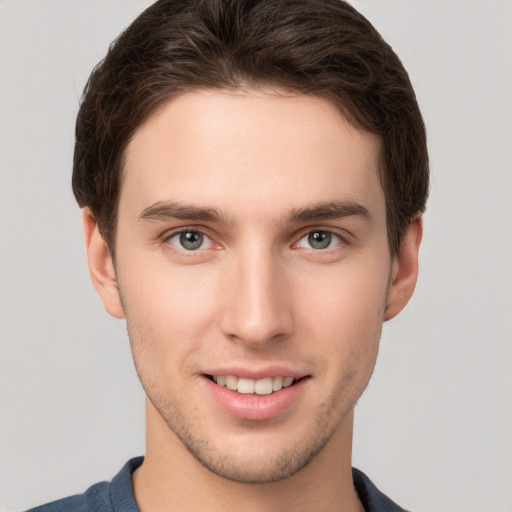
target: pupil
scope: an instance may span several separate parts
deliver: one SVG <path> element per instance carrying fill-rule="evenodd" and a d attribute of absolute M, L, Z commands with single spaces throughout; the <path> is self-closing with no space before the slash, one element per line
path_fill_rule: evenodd
<path fill-rule="evenodd" d="M 203 234 L 196 232 L 185 232 L 180 234 L 180 243 L 185 249 L 192 250 L 198 249 L 202 245 L 203 239 Z"/>
<path fill-rule="evenodd" d="M 317 232 L 309 233 L 308 240 L 311 246 L 316 249 L 324 249 L 330 246 L 331 240 L 331 233 L 322 231 Z"/>

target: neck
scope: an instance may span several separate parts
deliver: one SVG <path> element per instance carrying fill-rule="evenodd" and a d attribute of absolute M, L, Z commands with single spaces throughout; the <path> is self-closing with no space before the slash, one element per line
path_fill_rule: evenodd
<path fill-rule="evenodd" d="M 351 466 L 351 455 L 353 412 L 346 417 L 340 427 L 318 455 L 306 466 L 296 474 L 281 481 L 263 484 L 250 484 L 235 482 L 217 475 L 199 463 L 173 434 L 151 404 L 147 404 L 147 434 L 146 453 L 144 463 L 133 475 L 133 487 L 136 500 L 141 512 L 167 512 L 171 503 L 173 508 L 184 512 L 202 510 L 217 512 L 236 509 L 237 505 L 247 512 L 274 512 L 292 510 L 296 512 L 329 511 L 364 512 L 353 485 Z"/>

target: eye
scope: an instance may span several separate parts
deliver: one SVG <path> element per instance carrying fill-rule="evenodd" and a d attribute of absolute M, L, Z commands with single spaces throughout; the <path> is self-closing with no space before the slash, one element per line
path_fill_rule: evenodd
<path fill-rule="evenodd" d="M 209 248 L 213 241 L 207 236 L 201 232 L 193 230 L 186 230 L 175 233 L 168 238 L 167 242 L 181 250 L 190 251 L 195 251 Z"/>
<path fill-rule="evenodd" d="M 297 246 L 302 248 L 320 250 L 327 249 L 339 245 L 342 241 L 340 236 L 336 234 L 329 231 L 321 230 L 316 230 L 310 232 L 301 238 L 298 243 Z"/>

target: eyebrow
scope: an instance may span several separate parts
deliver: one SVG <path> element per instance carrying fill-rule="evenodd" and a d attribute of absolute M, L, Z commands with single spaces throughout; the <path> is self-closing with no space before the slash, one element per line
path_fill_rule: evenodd
<path fill-rule="evenodd" d="M 293 223 L 298 223 L 328 220 L 333 220 L 342 218 L 355 216 L 367 221 L 372 221 L 373 219 L 368 209 L 358 202 L 351 200 L 346 200 L 342 201 L 333 201 L 315 204 L 309 207 L 297 209 L 293 209 L 288 216 L 288 222 Z"/>
<path fill-rule="evenodd" d="M 158 202 L 150 206 L 141 212 L 138 218 L 139 221 L 154 221 L 179 220 L 184 220 L 210 222 L 219 222 L 224 219 L 214 208 L 203 207 L 169 201 Z"/>
<path fill-rule="evenodd" d="M 324 220 L 333 220 L 348 217 L 356 216 L 368 221 L 373 220 L 369 210 L 361 204 L 352 200 L 322 202 L 303 208 L 292 209 L 284 218 L 286 223 L 295 223 L 316 222 Z M 164 201 L 155 203 L 142 211 L 138 218 L 140 222 L 151 221 L 157 221 L 180 220 L 210 222 L 214 223 L 227 222 L 227 218 L 213 208 L 197 206 L 198 205 L 180 203 L 171 201 Z"/>

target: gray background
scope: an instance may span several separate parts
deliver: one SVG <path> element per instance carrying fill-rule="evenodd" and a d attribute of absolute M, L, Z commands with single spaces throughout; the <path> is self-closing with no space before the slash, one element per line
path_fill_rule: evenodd
<path fill-rule="evenodd" d="M 385 326 L 380 356 L 374 377 L 357 410 L 354 462 L 399 504 L 415 511 L 512 511 L 512 224 L 511 41 L 512 3 L 507 0 L 476 1 L 360 0 L 352 2 L 372 21 L 399 54 L 410 73 L 428 126 L 433 176 L 417 293 L 402 315 Z M 108 318 L 88 280 L 80 224 L 80 214 L 70 191 L 74 120 L 81 91 L 92 66 L 103 56 L 109 42 L 150 2 L 141 0 L 2 0 L 0 10 L 0 510 L 17 510 L 85 489 L 92 482 L 111 478 L 128 458 L 144 451 L 143 396 L 133 369 L 123 322 Z"/>

